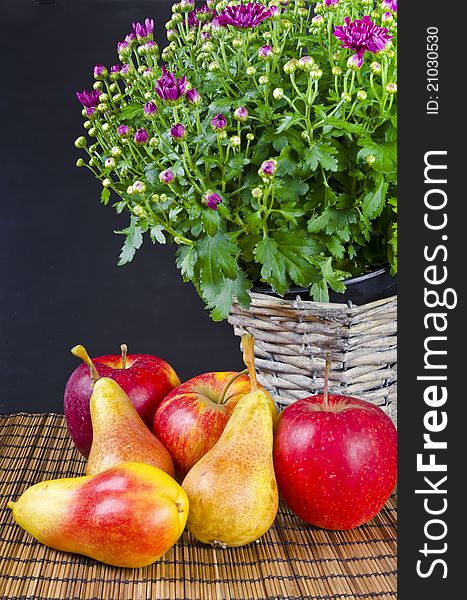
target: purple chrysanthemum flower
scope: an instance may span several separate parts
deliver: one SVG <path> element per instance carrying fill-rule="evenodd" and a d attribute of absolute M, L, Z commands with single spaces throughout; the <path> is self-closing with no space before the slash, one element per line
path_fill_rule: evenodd
<path fill-rule="evenodd" d="M 195 88 L 192 88 L 186 91 L 186 97 L 187 101 L 191 104 L 196 105 L 200 103 L 202 99 L 199 93 Z"/>
<path fill-rule="evenodd" d="M 157 107 L 155 103 L 153 102 L 147 102 L 144 106 L 144 112 L 146 115 L 151 116 L 155 115 L 157 111 Z"/>
<path fill-rule="evenodd" d="M 221 11 L 216 19 L 216 24 L 224 26 L 230 25 L 239 28 L 253 28 L 261 24 L 266 19 L 271 17 L 278 10 L 277 7 L 268 8 L 263 4 L 256 2 L 250 2 L 247 4 L 243 4 L 228 6 L 222 11 Z"/>
<path fill-rule="evenodd" d="M 273 177 L 277 169 L 278 165 L 276 160 L 274 159 L 270 159 L 263 161 L 263 162 L 258 172 L 260 176 L 267 178 L 269 178 Z"/>
<path fill-rule="evenodd" d="M 130 45 L 135 39 L 136 41 L 136 36 L 134 32 L 127 34 L 125 37 L 125 42 L 129 44 Z"/>
<path fill-rule="evenodd" d="M 225 117 L 222 113 L 220 113 L 216 115 L 211 119 L 211 125 L 214 130 L 215 131 L 219 132 L 225 129 L 226 125 L 227 125 L 227 121 Z"/>
<path fill-rule="evenodd" d="M 212 37 L 210 33 L 206 31 L 202 31 L 200 34 L 201 39 L 205 41 L 208 40 L 210 40 Z"/>
<path fill-rule="evenodd" d="M 169 101 L 176 101 L 184 95 L 186 91 L 186 78 L 185 74 L 182 78 L 177 78 L 174 73 L 168 72 L 164 66 L 162 68 L 162 75 L 156 82 L 155 90 L 161 99 Z"/>
<path fill-rule="evenodd" d="M 397 12 L 397 0 L 383 0 L 382 3 L 383 8 L 390 10 L 394 12 Z"/>
<path fill-rule="evenodd" d="M 134 141 L 139 144 L 144 144 L 148 141 L 149 137 L 148 133 L 145 129 L 141 128 L 136 131 L 136 132 L 134 136 Z"/>
<path fill-rule="evenodd" d="M 133 33 L 138 39 L 142 39 L 147 37 L 153 33 L 154 29 L 154 20 L 152 19 L 146 18 L 144 24 L 138 23 L 132 23 Z"/>
<path fill-rule="evenodd" d="M 170 133 L 171 137 L 177 139 L 183 139 L 186 134 L 186 130 L 182 123 L 177 123 L 171 128 Z"/>
<path fill-rule="evenodd" d="M 126 137 L 129 135 L 130 131 L 130 127 L 127 125 L 120 125 L 117 129 L 117 134 L 122 137 Z"/>
<path fill-rule="evenodd" d="M 173 181 L 174 177 L 173 173 L 170 169 L 166 169 L 159 174 L 159 178 L 162 183 L 169 184 Z"/>
<path fill-rule="evenodd" d="M 218 205 L 222 202 L 222 199 L 220 195 L 214 192 L 206 192 L 206 193 L 203 197 L 203 203 L 209 208 L 213 210 L 217 210 Z"/>
<path fill-rule="evenodd" d="M 325 0 L 325 3 L 327 7 L 334 5 L 340 4 L 339 3 L 340 0 Z"/>
<path fill-rule="evenodd" d="M 263 59 L 267 59 L 271 57 L 272 55 L 273 50 L 272 46 L 268 45 L 262 45 L 258 50 L 258 56 Z"/>
<path fill-rule="evenodd" d="M 128 74 L 130 69 L 130 65 L 128 64 L 123 64 L 121 68 L 121 74 L 126 75 Z"/>
<path fill-rule="evenodd" d="M 367 14 L 360 19 L 351 22 L 349 17 L 345 17 L 345 25 L 335 27 L 334 31 L 334 35 L 343 42 L 340 47 L 355 50 L 358 55 L 363 56 L 364 52 L 367 51 L 374 53 L 384 49 L 389 41 L 392 37 L 386 28 L 381 27 L 372 22 L 369 16 Z"/>
<path fill-rule="evenodd" d="M 239 106 L 234 112 L 234 118 L 239 121 L 242 122 L 246 121 L 249 115 L 248 109 L 243 106 Z"/>
<path fill-rule="evenodd" d="M 120 66 L 122 65 L 114 64 L 116 65 L 112 65 L 112 66 L 110 69 L 110 73 L 112 74 L 116 74 L 120 73 L 122 67 Z"/>
<path fill-rule="evenodd" d="M 86 89 L 81 92 L 76 92 L 77 97 L 80 102 L 86 110 L 86 113 L 88 117 L 92 116 L 95 113 L 97 105 L 99 104 L 100 91 L 98 90 L 87 91 Z"/>

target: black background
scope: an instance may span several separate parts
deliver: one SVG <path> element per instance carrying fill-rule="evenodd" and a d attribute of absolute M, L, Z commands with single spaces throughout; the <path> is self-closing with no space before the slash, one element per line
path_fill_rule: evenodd
<path fill-rule="evenodd" d="M 169 361 L 183 380 L 207 371 L 240 369 L 239 341 L 228 323 L 213 323 L 191 284 L 184 284 L 175 265 L 173 248 L 152 244 L 148 237 L 130 265 L 116 267 L 123 237 L 112 233 L 127 226 L 128 215 L 116 215 L 113 207 L 99 204 L 101 186 L 87 169 L 74 167 L 80 152 L 74 146 L 74 140 L 84 133 L 81 107 L 74 92 L 92 88 L 94 64 L 117 64 L 116 45 L 131 29 L 131 23 L 153 17 L 156 23 L 155 37 L 162 49 L 165 45 L 165 22 L 170 18 L 172 1 L 90 0 L 59 0 L 41 5 L 31 0 L 0 0 L 0 53 L 2 57 L 0 81 L 1 181 L 0 270 L 0 413 L 62 411 L 63 391 L 67 378 L 79 362 L 68 352 L 77 342 L 85 345 L 92 356 L 119 352 L 120 343 L 127 342 L 130 352 L 155 354 Z"/>

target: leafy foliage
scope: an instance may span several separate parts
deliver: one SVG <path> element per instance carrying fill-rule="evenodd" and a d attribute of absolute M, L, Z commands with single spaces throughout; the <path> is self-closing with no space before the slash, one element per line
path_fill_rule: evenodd
<path fill-rule="evenodd" d="M 157 48 L 152 42 L 152 30 L 132 35 L 119 51 L 125 69 L 99 75 L 95 87 L 101 91 L 99 102 L 85 126 L 94 143 L 76 143 L 89 153 L 89 166 L 104 185 L 100 199 L 105 205 L 115 196 L 115 210 L 130 212 L 130 226 L 119 233 L 126 236 L 118 264 L 131 261 L 146 232 L 155 244 L 177 243 L 177 265 L 185 281 L 192 281 L 214 320 L 226 319 L 234 297 L 244 306 L 249 306 L 251 285 L 262 282 L 281 295 L 294 285 L 308 288 L 313 299 L 327 302 L 330 290 L 345 291 L 344 279 L 388 263 L 393 273 L 397 270 L 397 204 L 396 15 L 381 5 L 344 0 L 335 5 L 275 1 L 269 17 L 253 27 L 215 26 L 213 9 L 220 13 L 227 3 L 213 1 L 203 11 L 190 14 L 194 7 L 190 2 L 174 5 L 172 18 L 167 25 L 169 41 L 160 56 L 175 83 L 185 76 L 188 84 L 174 101 L 167 101 L 155 91 L 165 83 Z M 345 49 L 333 32 L 348 15 L 351 21 L 365 15 L 388 30 L 393 39 L 377 54 L 365 51 L 361 67 L 352 63 L 353 50 Z M 212 118 L 220 114 L 225 118 L 225 126 L 213 127 Z M 181 135 L 174 134 L 173 125 L 182 125 Z"/>

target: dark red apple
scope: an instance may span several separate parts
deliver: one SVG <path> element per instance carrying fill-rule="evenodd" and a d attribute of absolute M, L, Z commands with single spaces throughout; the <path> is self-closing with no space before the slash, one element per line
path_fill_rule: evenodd
<path fill-rule="evenodd" d="M 374 517 L 384 505 L 395 486 L 397 475 L 397 434 L 395 426 L 382 409 L 366 401 L 346 396 L 330 394 L 327 398 L 324 394 L 312 396 L 290 404 L 279 416 L 274 443 L 274 464 L 278 486 L 282 497 L 293 512 L 307 522 L 322 528 L 336 530 L 346 530 L 359 526 Z"/>
<path fill-rule="evenodd" d="M 250 392 L 250 381 L 247 374 L 231 372 L 210 372 L 195 377 L 180 385 L 167 395 L 156 410 L 152 431 L 168 450 L 174 463 L 178 479 L 181 480 L 191 468 L 218 440 L 236 404 L 241 397 Z"/>
<path fill-rule="evenodd" d="M 86 458 L 89 454 L 92 442 L 92 429 L 89 405 L 94 379 L 101 377 L 109 377 L 117 382 L 129 397 L 145 424 L 151 429 L 154 414 L 158 405 L 173 388 L 180 384 L 180 380 L 172 367 L 164 360 L 156 356 L 145 354 L 126 354 L 126 347 L 122 344 L 122 355 L 105 355 L 96 357 L 91 360 L 82 346 L 77 346 L 71 350 L 75 355 L 80 357 L 86 363 L 77 367 L 68 379 L 64 394 L 64 411 L 67 424 L 70 434 L 77 448 Z"/>

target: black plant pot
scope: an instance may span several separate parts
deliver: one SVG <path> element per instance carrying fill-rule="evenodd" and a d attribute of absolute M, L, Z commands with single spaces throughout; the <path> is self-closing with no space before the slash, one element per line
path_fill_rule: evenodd
<path fill-rule="evenodd" d="M 374 301 L 390 297 L 397 294 L 397 282 L 396 277 L 391 275 L 388 268 L 381 268 L 366 274 L 345 280 L 346 290 L 344 293 L 337 293 L 329 289 L 329 301 L 335 303 L 351 303 L 355 305 L 362 305 Z M 308 288 L 295 287 L 289 290 L 284 296 L 285 299 L 294 299 L 298 295 L 303 300 L 311 300 Z M 270 286 L 261 284 L 252 288 L 253 292 L 263 293 L 278 296 L 272 290 Z"/>

